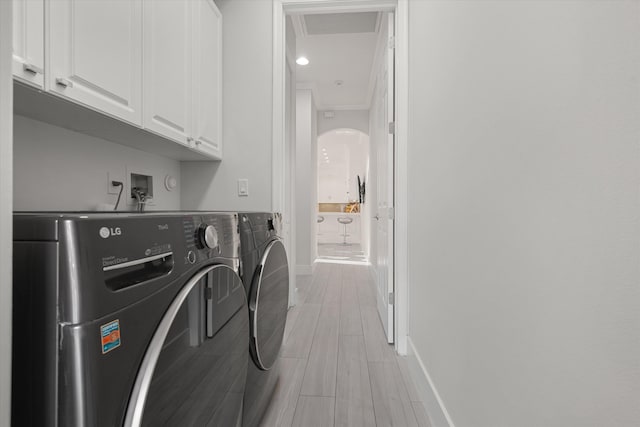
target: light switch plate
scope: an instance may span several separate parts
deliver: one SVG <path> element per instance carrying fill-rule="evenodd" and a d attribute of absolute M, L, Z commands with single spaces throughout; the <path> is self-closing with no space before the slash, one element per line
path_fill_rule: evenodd
<path fill-rule="evenodd" d="M 248 179 L 238 179 L 238 196 L 248 196 L 249 194 L 248 183 Z"/>

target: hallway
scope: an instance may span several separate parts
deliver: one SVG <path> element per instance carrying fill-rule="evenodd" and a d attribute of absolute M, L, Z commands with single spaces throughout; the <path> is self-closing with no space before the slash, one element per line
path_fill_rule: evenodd
<path fill-rule="evenodd" d="M 372 282 L 368 265 L 319 263 L 313 276 L 298 276 L 299 303 L 289 311 L 281 356 L 281 377 L 270 406 L 263 419 L 261 426 L 430 426 L 425 410 L 408 375 L 405 360 L 394 353 L 393 347 L 387 344 L 377 312 Z"/>

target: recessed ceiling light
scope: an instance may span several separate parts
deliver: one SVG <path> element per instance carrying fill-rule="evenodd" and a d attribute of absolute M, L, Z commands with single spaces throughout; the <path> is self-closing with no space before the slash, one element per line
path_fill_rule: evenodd
<path fill-rule="evenodd" d="M 296 63 L 299 65 L 303 65 L 301 66 L 307 65 L 309 64 L 309 60 L 305 57 L 303 56 L 301 56 L 296 59 Z"/>
<path fill-rule="evenodd" d="M 343 80 L 335 80 L 334 83 L 337 86 L 342 86 L 344 82 Z"/>

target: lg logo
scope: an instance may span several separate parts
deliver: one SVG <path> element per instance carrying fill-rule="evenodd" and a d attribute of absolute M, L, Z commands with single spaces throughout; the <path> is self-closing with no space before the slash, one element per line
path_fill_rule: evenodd
<path fill-rule="evenodd" d="M 99 231 L 99 235 L 103 238 L 105 239 L 111 236 L 119 236 L 123 233 L 120 227 L 110 228 L 106 227 L 102 227 Z"/>

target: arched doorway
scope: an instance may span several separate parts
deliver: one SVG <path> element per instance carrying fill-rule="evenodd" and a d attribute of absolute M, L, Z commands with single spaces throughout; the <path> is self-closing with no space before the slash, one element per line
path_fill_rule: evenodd
<path fill-rule="evenodd" d="M 369 254 L 370 230 L 368 208 L 366 201 L 366 186 L 369 181 L 369 136 L 360 130 L 352 128 L 340 128 L 327 131 L 318 137 L 317 168 L 318 221 L 317 225 L 318 259 L 323 260 L 358 262 L 367 262 Z"/>

